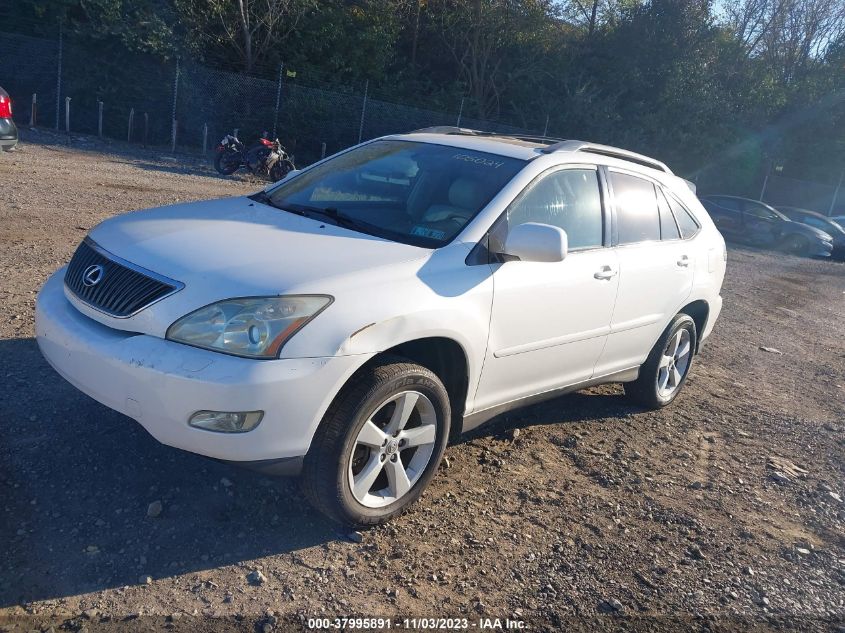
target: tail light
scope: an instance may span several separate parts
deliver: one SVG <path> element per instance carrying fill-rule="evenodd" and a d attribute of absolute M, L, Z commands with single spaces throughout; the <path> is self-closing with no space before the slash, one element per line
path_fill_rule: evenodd
<path fill-rule="evenodd" d="M 0 95 L 0 118 L 11 118 L 12 114 L 11 100 L 9 97 Z"/>

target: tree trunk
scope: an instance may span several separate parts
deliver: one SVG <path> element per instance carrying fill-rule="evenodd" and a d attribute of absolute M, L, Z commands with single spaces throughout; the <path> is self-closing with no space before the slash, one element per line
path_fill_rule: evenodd
<path fill-rule="evenodd" d="M 416 65 L 417 49 L 418 45 L 419 29 L 420 24 L 421 4 L 422 0 L 416 0 L 415 12 L 414 16 L 412 42 L 411 55 L 410 62 L 412 66 Z"/>
<path fill-rule="evenodd" d="M 252 35 L 250 28 L 250 18 L 248 6 L 246 6 L 244 0 L 238 0 L 238 6 L 240 15 L 244 46 L 245 69 L 248 74 L 252 71 L 253 63 L 253 58 Z"/>

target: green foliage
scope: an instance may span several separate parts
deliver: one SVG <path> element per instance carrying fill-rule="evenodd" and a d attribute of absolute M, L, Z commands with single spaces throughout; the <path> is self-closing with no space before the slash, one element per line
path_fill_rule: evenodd
<path fill-rule="evenodd" d="M 501 120 L 540 132 L 548 122 L 549 134 L 607 142 L 654 154 L 708 186 L 748 193 L 755 188 L 766 165 L 775 160 L 796 177 L 835 180 L 845 161 L 845 13 L 832 12 L 831 0 L 720 0 L 720 17 L 708 0 L 18 0 L 14 12 L 4 18 L 4 30 L 54 37 L 59 19 L 76 48 L 98 58 L 87 78 L 93 95 L 115 102 L 124 94 L 137 95 L 150 86 L 164 94 L 171 77 L 163 64 L 179 56 L 216 68 L 273 80 L 281 64 L 320 83 L 352 85 L 359 94 L 365 81 L 379 98 L 455 113 L 463 100 L 465 116 Z M 330 126 L 331 103 L 314 104 L 321 127 Z M 70 63 L 84 65 L 84 52 Z M 776 8 L 778 20 L 765 18 Z"/>

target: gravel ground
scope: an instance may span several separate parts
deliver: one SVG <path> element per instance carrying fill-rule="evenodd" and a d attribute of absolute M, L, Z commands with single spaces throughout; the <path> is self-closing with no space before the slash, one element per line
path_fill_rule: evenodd
<path fill-rule="evenodd" d="M 489 618 L 522 620 L 530 630 L 652 629 L 845 630 L 845 435 L 845 349 L 842 324 L 845 265 L 731 248 L 721 320 L 695 365 L 685 391 L 669 409 L 644 413 L 625 404 L 616 385 L 581 392 L 496 419 L 452 448 L 428 492 L 410 512 L 386 526 L 350 535 L 308 508 L 294 481 L 268 479 L 158 444 L 135 422 L 103 407 L 66 384 L 41 357 L 32 336 L 34 295 L 50 273 L 67 261 L 78 242 L 101 219 L 136 208 L 255 191 L 259 183 L 217 177 L 202 160 L 121 146 L 24 131 L 21 151 L 0 155 L 0 299 L 0 629 L 142 630 L 162 626 L 184 630 L 285 630 L 304 617 L 366 616 L 467 618 L 472 630 Z"/>

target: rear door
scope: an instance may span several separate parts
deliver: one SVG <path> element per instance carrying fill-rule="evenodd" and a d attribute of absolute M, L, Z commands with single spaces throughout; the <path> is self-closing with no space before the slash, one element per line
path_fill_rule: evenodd
<path fill-rule="evenodd" d="M 594 372 L 595 376 L 606 375 L 641 365 L 659 336 L 690 294 L 692 288 L 696 254 L 690 240 L 681 239 L 681 233 L 659 184 L 632 172 L 611 168 L 607 171 L 613 207 L 615 246 L 619 268 L 619 287 L 607 343 Z"/>

